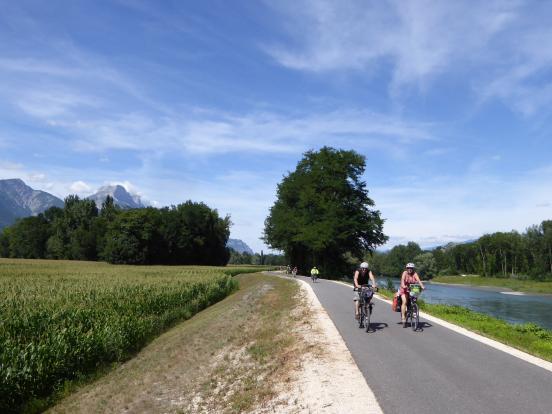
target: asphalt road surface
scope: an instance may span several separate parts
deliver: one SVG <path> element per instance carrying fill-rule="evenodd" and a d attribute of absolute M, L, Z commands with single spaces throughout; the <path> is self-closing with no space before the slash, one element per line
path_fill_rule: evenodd
<path fill-rule="evenodd" d="M 313 284 L 309 278 L 302 278 L 308 281 L 345 341 L 353 357 L 385 413 L 391 414 L 396 413 L 520 413 L 524 414 L 543 413 L 552 414 L 552 373 L 546 370 L 436 324 L 421 319 L 423 331 L 418 333 L 400 325 L 400 313 L 393 312 L 389 304 L 376 299 L 371 324 L 376 332 L 368 333 L 361 329 L 353 318 L 352 288 L 324 280 Z"/>

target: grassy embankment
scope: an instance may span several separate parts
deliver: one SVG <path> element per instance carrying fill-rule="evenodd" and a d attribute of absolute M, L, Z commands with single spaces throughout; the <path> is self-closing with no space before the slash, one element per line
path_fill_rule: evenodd
<path fill-rule="evenodd" d="M 542 282 L 529 280 L 524 280 L 504 278 L 482 277 L 475 275 L 469 275 L 464 277 L 460 276 L 442 276 L 432 279 L 432 282 L 451 284 L 458 284 L 474 286 L 482 286 L 502 288 L 510 289 L 516 291 L 531 293 L 541 293 L 552 294 L 552 281 L 546 281 Z"/>
<path fill-rule="evenodd" d="M 222 268 L 210 267 L 114 266 L 103 263 L 58 261 L 0 259 L 0 389 L 0 412 L 37 411 L 50 403 L 52 396 L 67 386 L 67 381 L 78 381 L 105 369 L 111 364 L 126 360 L 153 338 L 178 321 L 189 318 L 202 309 L 222 299 L 237 289 L 237 282 L 230 276 L 244 271 L 251 272 L 259 269 Z"/>
<path fill-rule="evenodd" d="M 307 351 L 303 342 L 297 339 L 294 330 L 298 323 L 306 321 L 307 308 L 298 305 L 302 303 L 298 295 L 298 285 L 288 280 L 257 274 L 236 276 L 240 286 L 238 291 L 186 321 L 180 323 L 154 340 L 134 358 L 93 383 L 82 388 L 52 408 L 52 413 L 125 412 L 143 413 L 160 412 L 193 413 L 240 413 L 264 406 L 281 390 L 280 385 L 290 383 L 290 373 L 297 369 L 300 356 Z"/>
<path fill-rule="evenodd" d="M 552 361 L 552 332 L 532 323 L 520 324 L 511 324 L 499 319 L 458 306 L 425 303 L 421 299 L 419 302 L 421 310 L 429 314 L 440 318 L 492 339 L 493 339 L 549 361 Z M 379 294 L 391 300 L 395 292 L 385 289 L 380 289 Z"/>

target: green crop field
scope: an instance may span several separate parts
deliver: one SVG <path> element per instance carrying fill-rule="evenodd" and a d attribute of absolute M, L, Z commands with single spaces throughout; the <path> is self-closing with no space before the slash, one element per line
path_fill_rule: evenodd
<path fill-rule="evenodd" d="M 255 271 L 260 268 L 230 268 L 179 266 L 116 266 L 103 263 L 89 262 L 0 259 L 0 412 L 16 412 L 51 394 L 66 381 L 81 377 L 113 362 L 125 360 L 151 339 L 176 321 L 188 318 L 200 310 L 223 298 L 237 288 L 237 283 L 231 276 L 238 273 Z"/>

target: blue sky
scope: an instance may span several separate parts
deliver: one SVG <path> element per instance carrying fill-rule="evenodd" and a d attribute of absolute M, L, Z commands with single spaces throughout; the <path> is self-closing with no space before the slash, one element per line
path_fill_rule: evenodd
<path fill-rule="evenodd" d="M 371 195 L 386 221 L 385 231 L 391 238 L 389 246 L 412 239 L 424 246 L 474 238 L 487 232 L 518 230 L 552 217 L 552 25 L 552 3 L 513 1 L 486 2 L 372 1 L 195 1 L 0 1 L 0 178 L 22 177 L 30 186 L 64 197 L 73 192 L 85 197 L 106 183 L 122 183 L 155 205 L 172 205 L 189 199 L 202 201 L 233 218 L 232 237 L 243 239 L 257 251 L 264 247 L 260 239 L 263 222 L 275 198 L 276 184 L 294 167 L 304 151 L 326 145 L 358 151 L 367 157 L 366 179 Z"/>

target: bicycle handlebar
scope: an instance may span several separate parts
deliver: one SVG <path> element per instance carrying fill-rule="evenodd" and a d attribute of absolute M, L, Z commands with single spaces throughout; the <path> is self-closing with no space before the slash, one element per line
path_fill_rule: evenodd
<path fill-rule="evenodd" d="M 363 288 L 368 288 L 374 291 L 378 291 L 379 289 L 378 287 L 374 287 L 370 285 L 361 285 L 360 289 L 355 287 L 353 289 L 354 291 L 358 291 Z"/>

